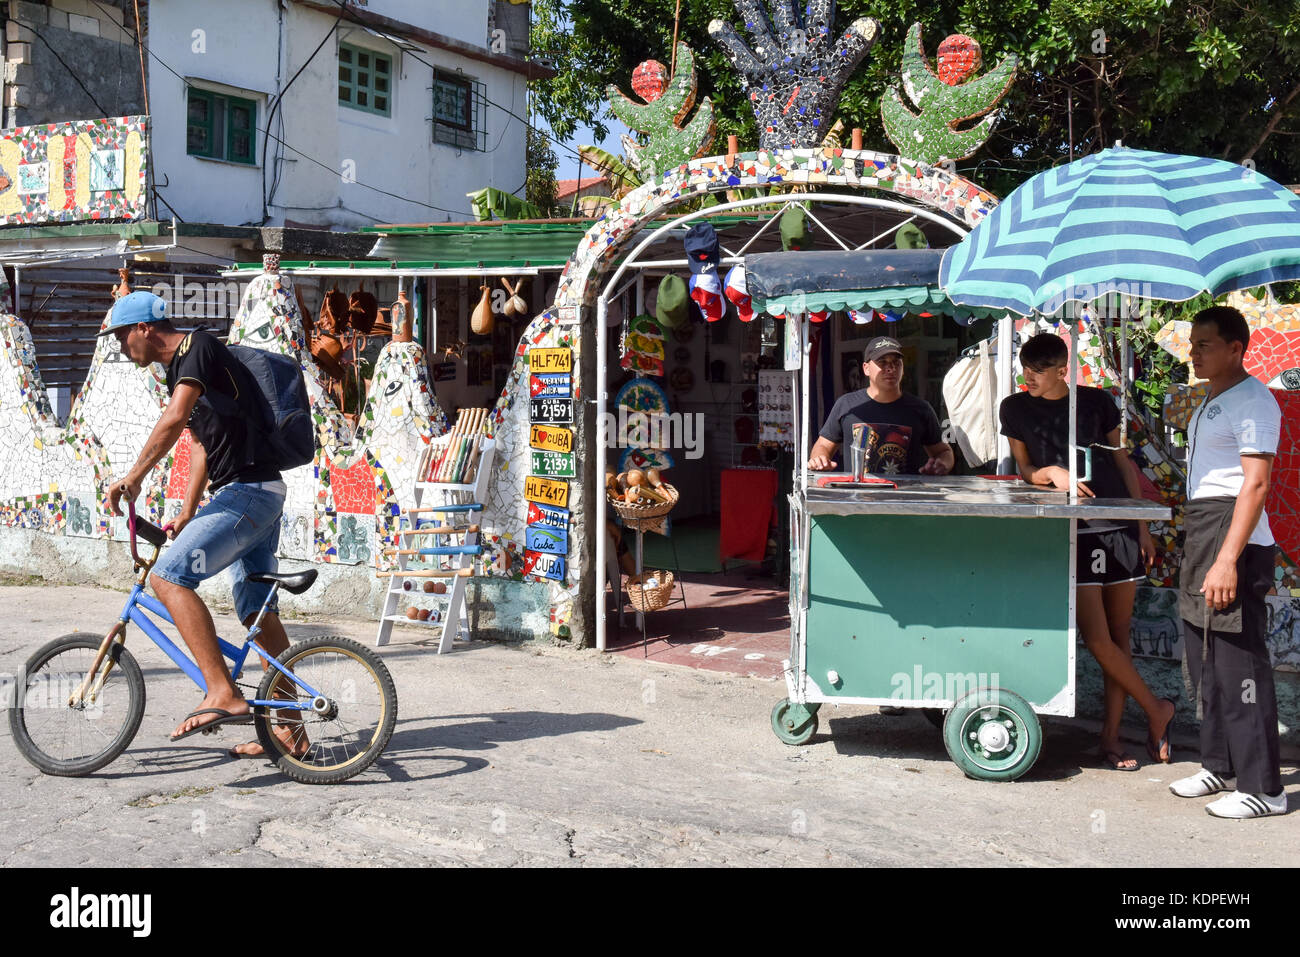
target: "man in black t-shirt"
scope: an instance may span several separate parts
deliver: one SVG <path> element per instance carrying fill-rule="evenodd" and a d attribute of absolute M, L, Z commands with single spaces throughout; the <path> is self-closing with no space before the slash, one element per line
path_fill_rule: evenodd
<path fill-rule="evenodd" d="M 208 691 L 201 704 L 174 730 L 173 741 L 227 722 L 248 723 L 249 705 L 234 683 L 220 650 L 211 615 L 195 590 L 200 582 L 230 567 L 237 614 L 249 626 L 269 595 L 270 586 L 246 580 L 250 574 L 275 572 L 280 521 L 286 489 L 277 468 L 265 460 L 254 422 L 262 421 L 258 386 L 251 373 L 214 337 L 202 329 L 186 334 L 167 321 L 164 300 L 141 290 L 118 299 L 101 334 L 114 334 L 124 355 L 140 366 L 163 363 L 170 400 L 130 472 L 109 485 L 109 506 L 118 515 L 120 498 L 136 499 L 150 470 L 169 452 L 188 425 L 192 438 L 189 481 L 181 511 L 174 522 L 173 541 L 151 570 L 150 585 L 166 607 L 202 673 Z M 288 640 L 273 603 L 262 620 L 258 643 L 275 657 L 288 647 Z M 234 750 L 240 756 L 261 753 L 255 742 Z M 214 495 L 200 510 L 199 506 L 210 481 Z"/>
<path fill-rule="evenodd" d="M 1154 545 L 1144 523 L 1103 521 L 1099 523 L 1080 521 L 1076 537 L 1076 605 L 1078 630 L 1104 674 L 1104 716 L 1098 757 L 1105 767 L 1120 771 L 1138 771 L 1139 763 L 1121 747 L 1119 734 L 1125 699 L 1130 695 L 1145 710 L 1149 724 L 1148 752 L 1155 761 L 1170 761 L 1168 730 L 1176 708 L 1171 701 L 1154 697 L 1132 663 L 1130 624 L 1137 583 L 1145 578 L 1144 564 L 1154 560 Z M 1059 335 L 1039 334 L 1028 340 L 1019 354 L 1027 390 L 1003 399 L 999 411 L 1002 433 L 1007 436 L 1022 479 L 1032 484 L 1069 491 L 1069 415 L 1068 348 Z M 1078 493 L 1084 497 L 1141 498 L 1137 477 L 1126 449 L 1119 447 L 1120 412 L 1114 400 L 1102 390 L 1079 386 L 1076 398 L 1076 441 L 1078 448 L 1091 448 L 1092 482 L 1078 481 Z"/>
<path fill-rule="evenodd" d="M 868 381 L 868 387 L 842 396 L 833 407 L 810 453 L 808 465 L 813 470 L 832 470 L 836 466 L 831 460 L 838 446 L 855 444 L 866 453 L 865 472 L 881 475 L 911 474 L 946 475 L 954 466 L 954 456 L 951 447 L 942 440 L 938 418 L 929 404 L 917 397 L 902 392 L 903 360 L 900 343 L 891 337 L 881 335 L 868 343 L 863 354 L 863 372 Z M 844 470 L 852 469 L 851 450 L 846 447 L 841 455 Z"/>

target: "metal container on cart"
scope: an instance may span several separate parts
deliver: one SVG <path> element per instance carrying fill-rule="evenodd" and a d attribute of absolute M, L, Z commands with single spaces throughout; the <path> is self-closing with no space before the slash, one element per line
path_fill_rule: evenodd
<path fill-rule="evenodd" d="M 932 716 L 946 712 L 942 725 L 945 745 L 954 762 L 973 778 L 1010 781 L 1030 770 L 1043 743 L 1038 714 L 1073 716 L 1075 707 L 1074 543 L 1078 519 L 1167 519 L 1169 509 L 1148 501 L 1109 499 L 1070 500 L 1064 493 L 1028 486 L 1018 481 L 979 478 L 902 476 L 885 485 L 857 485 L 840 481 L 852 476 L 822 473 L 829 481 L 791 497 L 794 510 L 791 653 L 785 671 L 789 695 L 772 710 L 772 727 L 780 739 L 790 744 L 805 744 L 817 730 L 817 710 L 823 702 L 926 708 Z"/>

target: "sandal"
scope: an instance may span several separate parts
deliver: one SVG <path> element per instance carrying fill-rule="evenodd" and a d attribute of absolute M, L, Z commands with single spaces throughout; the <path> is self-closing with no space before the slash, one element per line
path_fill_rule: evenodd
<path fill-rule="evenodd" d="M 1135 772 L 1141 769 L 1135 757 L 1119 750 L 1101 749 L 1097 756 L 1098 761 L 1108 769 L 1123 772 Z M 1124 762 L 1133 762 L 1133 767 L 1124 766 Z"/>
<path fill-rule="evenodd" d="M 1176 715 L 1177 704 L 1172 699 L 1162 698 L 1161 701 L 1165 701 L 1174 706 L 1174 712 L 1165 728 L 1164 734 L 1157 740 L 1152 740 L 1149 732 L 1146 744 L 1146 749 L 1152 760 L 1158 763 L 1172 763 L 1172 750 L 1170 742 L 1170 734 Z"/>

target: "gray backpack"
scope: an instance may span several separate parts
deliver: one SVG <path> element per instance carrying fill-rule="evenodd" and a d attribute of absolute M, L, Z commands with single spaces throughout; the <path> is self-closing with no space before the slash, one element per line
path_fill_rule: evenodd
<path fill-rule="evenodd" d="M 299 362 L 289 357 L 246 346 L 233 345 L 226 347 L 248 370 L 258 385 L 263 399 L 263 420 L 260 424 L 264 439 L 270 451 L 270 461 L 281 471 L 311 463 L 315 455 L 315 428 Z"/>

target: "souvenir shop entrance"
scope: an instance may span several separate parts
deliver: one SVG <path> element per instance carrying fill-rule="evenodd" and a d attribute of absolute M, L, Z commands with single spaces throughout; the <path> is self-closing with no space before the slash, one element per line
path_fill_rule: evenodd
<path fill-rule="evenodd" d="M 619 487 L 657 477 L 676 489 L 675 504 L 655 521 L 627 521 L 609 493 L 598 496 L 598 525 L 607 531 L 597 546 L 598 648 L 777 678 L 789 644 L 789 492 L 812 439 L 800 431 L 805 406 L 815 434 L 836 397 L 863 387 L 861 354 L 870 338 L 888 333 L 902 342 L 907 363 L 904 390 L 927 400 L 943 422 L 942 378 L 966 345 L 993 334 L 990 319 L 966 327 L 923 306 L 829 312 L 816 328 L 804 356 L 785 334 L 801 314 L 787 295 L 770 312 L 744 280 L 747 258 L 779 255 L 796 271 L 805 253 L 947 246 L 964 236 L 968 227 L 943 214 L 892 199 L 850 194 L 799 193 L 730 202 L 647 225 L 623 262 L 604 283 L 597 303 L 598 421 L 605 423 L 596 472 Z M 698 255 L 699 225 L 705 222 L 717 232 L 716 290 L 688 257 Z M 803 396 L 798 371 L 801 360 L 810 362 L 810 395 Z"/>

